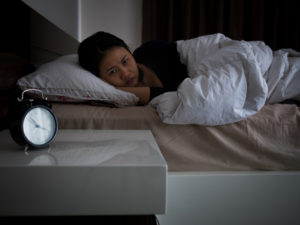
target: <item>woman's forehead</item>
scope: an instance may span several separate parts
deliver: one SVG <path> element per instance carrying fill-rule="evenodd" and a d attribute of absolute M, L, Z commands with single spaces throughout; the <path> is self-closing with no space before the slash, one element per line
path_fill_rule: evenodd
<path fill-rule="evenodd" d="M 124 56 L 130 54 L 128 50 L 123 47 L 114 47 L 106 51 L 102 61 L 109 61 L 116 60 L 120 60 L 121 57 L 121 60 Z"/>
<path fill-rule="evenodd" d="M 111 67 L 112 66 L 116 65 L 122 62 L 122 59 L 126 56 L 130 55 L 130 52 L 126 49 L 123 47 L 114 47 L 106 51 L 104 56 L 101 61 L 99 65 L 100 69 L 101 70 L 105 70 Z"/>

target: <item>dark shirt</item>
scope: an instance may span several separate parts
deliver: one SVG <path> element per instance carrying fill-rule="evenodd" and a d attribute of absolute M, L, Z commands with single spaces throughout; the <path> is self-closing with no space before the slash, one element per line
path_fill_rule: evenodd
<path fill-rule="evenodd" d="M 187 69 L 185 65 L 180 62 L 180 58 L 176 48 L 176 43 L 164 41 L 150 41 L 143 44 L 132 53 L 137 63 L 142 64 L 146 66 L 154 72 L 162 83 L 164 88 L 158 87 L 150 87 L 150 100 L 155 97 L 165 92 L 170 91 L 176 91 L 178 86 L 187 76 Z"/>

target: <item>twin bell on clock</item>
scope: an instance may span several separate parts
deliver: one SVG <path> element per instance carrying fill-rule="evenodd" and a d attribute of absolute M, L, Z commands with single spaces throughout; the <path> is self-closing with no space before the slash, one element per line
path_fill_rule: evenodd
<path fill-rule="evenodd" d="M 20 98 L 18 98 L 15 106 L 12 112 L 11 117 L 12 118 L 9 129 L 12 137 L 14 141 L 18 144 L 22 146 L 31 148 L 36 149 L 44 148 L 48 146 L 54 139 L 56 135 L 58 127 L 57 119 L 51 109 L 51 105 L 43 95 L 43 91 L 36 89 L 28 89 L 23 91 Z M 27 92 L 32 92 L 41 94 L 41 98 L 34 98 L 26 96 Z"/>

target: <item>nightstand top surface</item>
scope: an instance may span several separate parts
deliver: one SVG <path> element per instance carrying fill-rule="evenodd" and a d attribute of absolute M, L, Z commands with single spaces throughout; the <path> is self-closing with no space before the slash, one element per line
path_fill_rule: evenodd
<path fill-rule="evenodd" d="M 24 147 L 17 145 L 11 138 L 8 130 L 0 131 L 0 166 L 76 166 L 162 166 L 166 165 L 165 161 L 150 130 L 59 130 L 55 139 L 46 149 L 30 149 L 26 151 Z"/>

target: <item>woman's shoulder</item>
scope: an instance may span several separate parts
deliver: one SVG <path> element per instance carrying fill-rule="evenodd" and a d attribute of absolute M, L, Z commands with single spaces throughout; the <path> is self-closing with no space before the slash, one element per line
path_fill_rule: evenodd
<path fill-rule="evenodd" d="M 142 44 L 140 47 L 145 46 L 151 46 L 168 45 L 174 42 L 170 42 L 165 40 L 151 40 L 149 41 L 148 41 Z"/>
<path fill-rule="evenodd" d="M 168 55 L 176 53 L 176 44 L 173 42 L 171 42 L 163 40 L 152 40 L 144 43 L 133 52 L 133 56 L 137 59 L 142 59 L 146 57 L 148 58 L 148 57 L 153 59 L 153 57 L 165 57 Z"/>
<path fill-rule="evenodd" d="M 165 49 L 172 48 L 175 44 L 174 42 L 170 42 L 165 40 L 152 40 L 144 43 L 135 50 L 134 53 L 135 53 L 139 52 L 143 50 L 144 51 L 164 50 Z"/>

